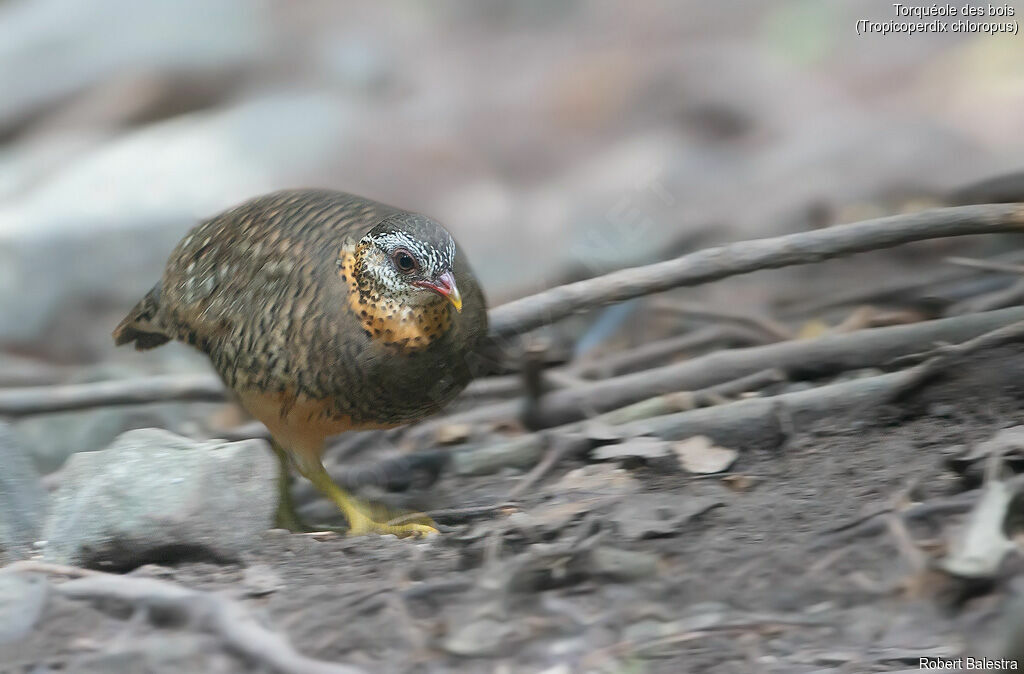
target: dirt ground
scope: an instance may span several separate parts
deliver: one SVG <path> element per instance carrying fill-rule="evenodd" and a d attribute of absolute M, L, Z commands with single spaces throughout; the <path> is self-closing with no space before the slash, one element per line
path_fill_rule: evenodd
<path fill-rule="evenodd" d="M 919 658 L 998 655 L 1015 595 L 1013 584 L 1001 582 L 968 593 L 918 570 L 889 527 L 836 531 L 900 500 L 934 502 L 972 487 L 946 466 L 946 448 L 983 440 L 1022 418 L 1024 358 L 1020 348 L 1005 347 L 976 357 L 905 404 L 794 430 L 782 446 L 744 448 L 728 476 L 690 477 L 668 462 L 629 466 L 578 461 L 560 465 L 511 506 L 473 518 L 449 518 L 444 535 L 420 542 L 377 537 L 357 539 L 269 531 L 250 557 L 230 565 L 196 562 L 138 568 L 131 574 L 170 579 L 198 589 L 221 591 L 241 599 L 306 655 L 361 666 L 370 672 L 860 672 L 916 670 Z M 4 654 L 2 672 L 265 671 L 225 650 L 212 636 L 109 605 L 93 605 L 52 595 L 38 630 Z M 511 471 L 491 478 L 442 477 L 434 495 L 455 508 L 503 503 L 523 474 Z M 940 514 L 907 522 L 909 534 L 922 555 L 935 554 L 960 515 Z M 694 503 L 713 504 L 690 519 L 684 511 Z"/>

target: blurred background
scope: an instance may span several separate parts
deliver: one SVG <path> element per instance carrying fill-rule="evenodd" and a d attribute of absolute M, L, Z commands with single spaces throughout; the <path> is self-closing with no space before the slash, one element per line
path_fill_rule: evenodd
<path fill-rule="evenodd" d="M 857 19 L 893 19 L 892 4 L 880 1 L 758 0 L 617 2 L 521 0 L 356 3 L 331 0 L 2 0 L 0 18 L 0 384 L 95 380 L 146 373 L 209 372 L 204 358 L 174 345 L 145 355 L 112 348 L 109 331 L 159 275 L 170 249 L 197 220 L 259 193 L 287 187 L 320 186 L 346 190 L 432 215 L 448 225 L 473 261 L 493 305 L 559 282 L 665 258 L 719 242 L 784 233 L 929 205 L 969 182 L 1020 168 L 1024 139 L 1024 41 L 1011 35 L 856 35 Z M 99 448 L 125 427 L 154 423 L 179 430 L 189 415 L 179 406 L 112 409 L 25 419 L 19 429 L 56 454 L 40 464 L 50 470 L 62 461 L 60 447 Z M 739 280 L 701 291 L 706 298 L 759 306 L 774 288 Z M 850 278 L 823 267 L 807 271 L 799 287 L 818 292 L 850 284 Z"/>

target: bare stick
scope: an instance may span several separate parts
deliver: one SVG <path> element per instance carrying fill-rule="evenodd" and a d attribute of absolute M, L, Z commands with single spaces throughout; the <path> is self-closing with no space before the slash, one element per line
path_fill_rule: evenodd
<path fill-rule="evenodd" d="M 762 445 L 767 441 L 782 439 L 778 421 L 778 409 L 781 405 L 800 427 L 823 418 L 857 410 L 866 403 L 878 401 L 909 378 L 907 371 L 903 371 L 831 384 L 812 389 L 760 398 L 753 398 L 721 405 L 632 422 L 619 427 L 620 432 L 625 436 L 651 434 L 667 439 L 675 440 L 705 434 L 717 443 L 734 448 Z"/>
<path fill-rule="evenodd" d="M 884 248 L 921 240 L 959 236 L 1019 231 L 1024 227 L 1024 206 L 1017 204 L 994 204 L 938 209 L 904 215 L 899 215 L 765 239 L 741 242 L 695 252 L 669 261 L 623 270 L 595 278 L 558 287 L 502 305 L 490 311 L 491 333 L 497 337 L 510 337 L 559 320 L 577 312 L 683 286 L 691 286 L 758 270 L 819 262 L 838 256 Z"/>
<path fill-rule="evenodd" d="M 886 516 L 896 511 L 906 521 L 922 520 L 930 517 L 960 514 L 970 511 L 983 492 L 982 487 L 955 495 L 909 505 L 897 511 L 894 507 L 890 505 L 858 518 L 850 522 L 822 531 L 819 539 L 814 545 L 815 549 L 865 536 L 875 535 L 886 530 L 887 526 Z M 1015 489 L 1024 488 L 1024 476 L 1018 476 L 1008 480 L 1008 484 Z"/>
<path fill-rule="evenodd" d="M 551 392 L 544 396 L 544 415 L 550 425 L 582 418 L 589 408 L 604 412 L 665 393 L 706 388 L 759 372 L 768 367 L 819 376 L 856 368 L 877 366 L 918 351 L 932 344 L 961 342 L 1024 318 L 1024 308 L 1015 307 L 986 313 L 826 336 L 813 340 L 793 340 L 763 346 L 717 352 L 672 365 Z M 118 404 L 141 404 L 175 401 L 223 401 L 228 394 L 215 376 L 190 375 L 153 377 L 84 384 L 19 388 L 0 390 L 0 417 L 58 412 Z M 515 418 L 519 410 L 519 401 L 508 401 L 479 407 L 422 424 L 416 428 L 415 433 L 432 432 L 438 423 L 468 423 Z"/>
<path fill-rule="evenodd" d="M 657 308 L 682 316 L 727 321 L 753 329 L 767 336 L 770 340 L 777 341 L 791 339 L 795 336 L 790 329 L 781 323 L 767 316 L 747 313 L 720 308 L 711 307 L 692 302 L 673 301 L 660 302 Z"/>
<path fill-rule="evenodd" d="M 1019 305 L 1024 297 L 1024 277 L 1013 283 L 1009 287 L 1001 288 L 959 301 L 950 306 L 946 310 L 946 315 L 960 315 L 992 310 L 1009 306 Z"/>
<path fill-rule="evenodd" d="M 716 325 L 640 345 L 635 348 L 611 354 L 598 360 L 581 362 L 572 366 L 571 371 L 579 376 L 590 378 L 599 378 L 646 369 L 684 353 L 695 350 L 726 346 L 746 346 L 763 343 L 767 341 L 750 331 L 731 325 Z"/>
<path fill-rule="evenodd" d="M 580 436 L 571 434 L 551 434 L 550 446 L 546 455 L 510 492 L 508 498 L 512 500 L 516 500 L 529 490 L 535 484 L 545 477 L 555 466 L 568 456 L 580 453 L 584 448 L 589 446 L 589 442 Z"/>
<path fill-rule="evenodd" d="M 1016 307 L 986 313 L 826 336 L 811 340 L 794 340 L 750 348 L 724 350 L 659 368 L 593 382 L 584 386 L 548 392 L 544 397 L 541 409 L 543 420 L 550 426 L 568 423 L 585 417 L 590 410 L 605 412 L 665 393 L 700 390 L 750 375 L 774 367 L 798 377 L 821 377 L 849 370 L 879 366 L 936 344 L 962 342 L 990 331 L 1024 319 L 1024 308 Z M 431 432 L 441 423 L 478 423 L 515 418 L 519 410 L 519 402 L 509 401 L 480 407 L 422 424 L 413 431 L 417 437 Z"/>
<path fill-rule="evenodd" d="M 235 651 L 252 660 L 266 665 L 283 674 L 362 674 L 363 670 L 349 666 L 312 659 L 297 653 L 283 636 L 267 629 L 241 604 L 221 595 L 198 591 L 168 581 L 100 573 L 55 585 L 57 592 L 73 599 L 115 599 L 146 608 L 158 608 L 176 612 L 200 626 L 219 635 Z"/>
<path fill-rule="evenodd" d="M 219 379 L 209 375 L 189 375 L 185 376 L 160 376 L 91 383 L 17 388 L 0 390 L 0 416 L 18 416 L 75 410 L 99 406 L 143 404 L 174 401 L 211 402 L 224 401 L 227 397 L 227 392 Z"/>
<path fill-rule="evenodd" d="M 727 447 L 740 448 L 781 444 L 789 432 L 779 426 L 780 413 L 802 426 L 825 418 L 845 415 L 855 417 L 859 411 L 882 403 L 917 376 L 917 368 L 830 384 L 812 389 L 759 398 L 753 398 L 714 406 L 638 420 L 614 426 L 622 437 L 652 435 L 669 440 L 677 440 L 699 435 L 707 436 L 717 443 Z M 538 434 L 531 434 L 502 443 L 452 453 L 453 466 L 459 474 L 485 474 L 495 472 L 507 466 L 524 467 L 537 462 L 543 450 L 543 442 Z M 575 433 L 582 429 L 580 422 L 558 427 L 555 432 Z"/>
<path fill-rule="evenodd" d="M 1024 275 L 1024 265 L 1008 263 L 995 260 L 990 260 L 961 257 L 947 257 L 946 262 L 959 266 L 982 270 Z"/>
<path fill-rule="evenodd" d="M 907 381 L 892 391 L 887 402 L 899 400 L 917 389 L 931 379 L 947 369 L 960 359 L 972 353 L 1007 343 L 1024 339 L 1024 320 L 991 331 L 962 343 L 940 347 L 935 356 L 908 371 Z"/>
<path fill-rule="evenodd" d="M 676 392 L 650 398 L 600 415 L 599 420 L 614 425 L 622 424 L 647 418 L 721 404 L 732 398 L 745 393 L 757 391 L 767 386 L 785 381 L 785 373 L 776 368 L 771 368 L 701 390 L 692 392 Z"/>

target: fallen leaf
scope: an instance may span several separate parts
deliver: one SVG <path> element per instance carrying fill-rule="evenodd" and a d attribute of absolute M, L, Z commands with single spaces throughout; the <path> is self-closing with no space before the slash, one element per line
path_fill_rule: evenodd
<path fill-rule="evenodd" d="M 735 461 L 739 453 L 734 450 L 714 445 L 707 436 L 695 436 L 674 444 L 673 449 L 683 469 L 695 474 L 709 474 L 721 472 L 729 468 Z"/>
<path fill-rule="evenodd" d="M 593 450 L 591 455 L 595 460 L 649 459 L 664 457 L 670 455 L 670 442 L 651 437 L 645 437 L 641 436 L 628 439 L 619 443 L 601 446 Z"/>
<path fill-rule="evenodd" d="M 542 493 L 564 497 L 569 496 L 577 499 L 588 495 L 609 496 L 616 496 L 634 493 L 641 490 L 641 484 L 624 469 L 616 467 L 612 464 L 593 464 L 568 471 L 558 482 L 554 482 L 541 489 Z"/>

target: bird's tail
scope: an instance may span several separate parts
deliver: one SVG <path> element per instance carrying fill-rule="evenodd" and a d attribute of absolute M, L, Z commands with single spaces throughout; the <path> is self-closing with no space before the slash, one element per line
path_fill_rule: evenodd
<path fill-rule="evenodd" d="M 120 323 L 113 332 L 113 337 L 117 346 L 134 343 L 137 350 L 145 350 L 155 348 L 169 341 L 171 337 L 166 334 L 157 319 L 160 299 L 160 284 L 157 284 L 128 314 Z"/>

